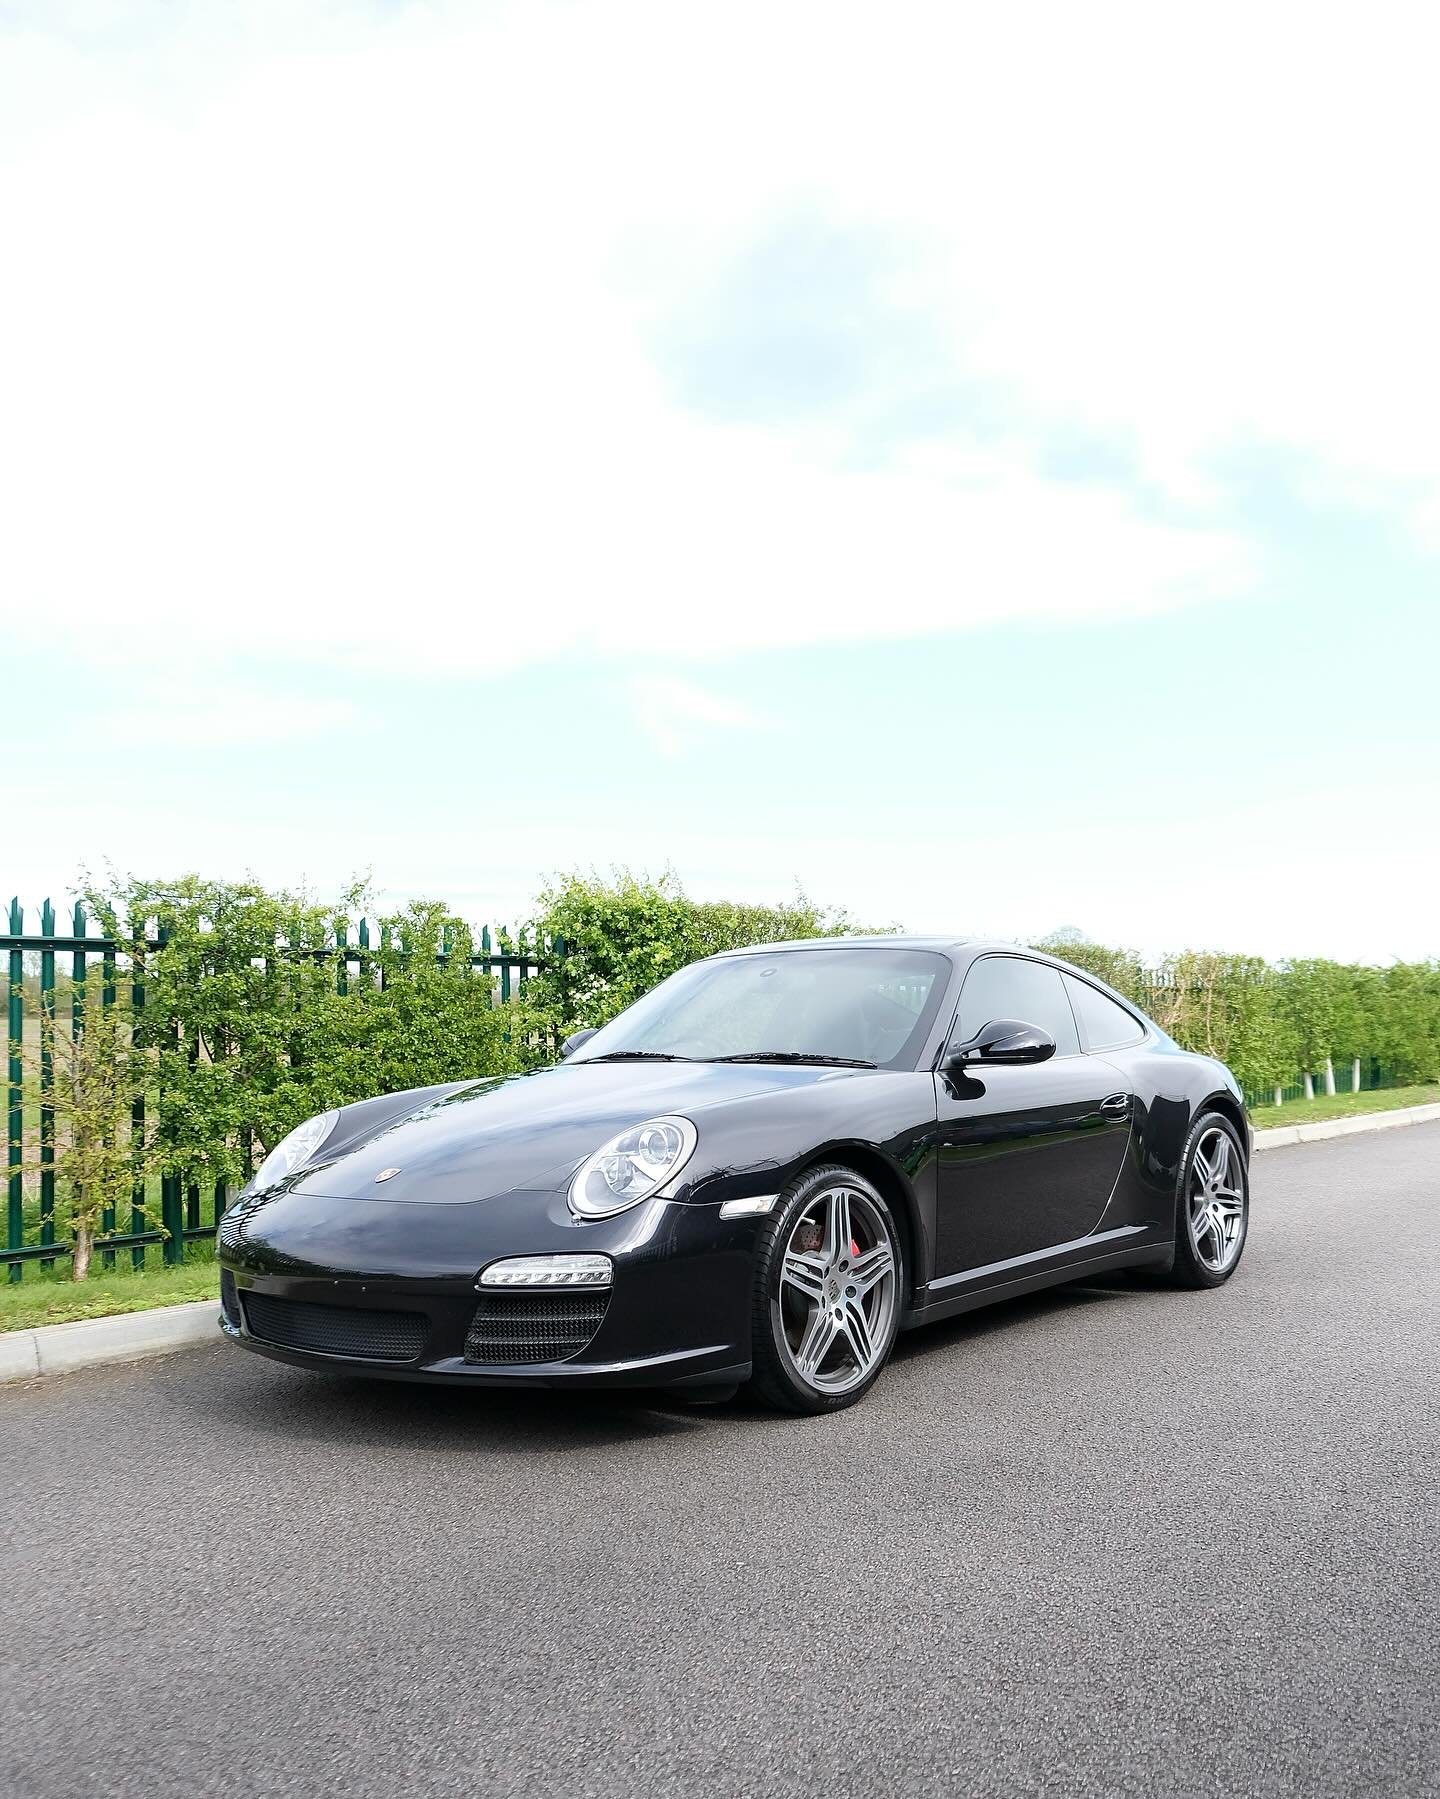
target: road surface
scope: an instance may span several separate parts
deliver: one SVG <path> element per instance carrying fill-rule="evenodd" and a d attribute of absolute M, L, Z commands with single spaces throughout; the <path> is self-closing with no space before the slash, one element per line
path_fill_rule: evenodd
<path fill-rule="evenodd" d="M 1048 1294 L 911 1336 L 865 1403 L 828 1420 L 785 1421 L 742 1406 L 692 1414 L 633 1398 L 486 1395 L 319 1378 L 228 1347 L 62 1377 L 1 1392 L 0 1791 L 8 1798 L 260 1796 L 847 1795 L 1417 1795 L 1439 1792 L 1440 1124 L 1271 1152 L 1257 1159 L 1251 1242 L 1239 1275 L 1219 1293 L 1181 1294 L 1125 1280 Z"/>

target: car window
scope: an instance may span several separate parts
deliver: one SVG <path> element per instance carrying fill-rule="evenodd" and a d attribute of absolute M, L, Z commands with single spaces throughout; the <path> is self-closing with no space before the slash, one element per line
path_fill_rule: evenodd
<path fill-rule="evenodd" d="M 1083 981 L 1067 975 L 1064 979 L 1074 1011 L 1085 1037 L 1087 1046 L 1092 1051 L 1120 1048 L 1139 1043 L 1144 1039 L 1144 1027 L 1125 1009 Z"/>
<path fill-rule="evenodd" d="M 832 949 L 794 949 L 717 958 L 689 965 L 652 990 L 597 1033 L 572 1059 L 576 1064 L 613 1054 L 670 1054 L 699 1059 L 770 1052 L 792 1055 L 825 1055 L 876 1063 L 880 1067 L 913 1066 L 913 1059 L 938 1010 L 951 967 L 941 954 L 878 946 L 838 946 Z"/>
<path fill-rule="evenodd" d="M 967 1041 L 993 1020 L 1009 1019 L 1042 1027 L 1055 1038 L 1057 1057 L 1079 1054 L 1078 1034 L 1060 973 L 1052 968 L 1020 957 L 988 956 L 972 965 L 962 991 L 955 1041 Z"/>

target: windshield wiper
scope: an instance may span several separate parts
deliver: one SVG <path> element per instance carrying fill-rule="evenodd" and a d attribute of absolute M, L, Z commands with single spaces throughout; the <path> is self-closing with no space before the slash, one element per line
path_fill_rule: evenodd
<path fill-rule="evenodd" d="M 621 1061 L 694 1061 L 695 1058 L 663 1052 L 656 1052 L 640 1050 L 621 1050 L 584 1058 L 584 1061 L 597 1063 Z"/>
<path fill-rule="evenodd" d="M 703 1059 L 716 1063 L 776 1063 L 794 1065 L 811 1065 L 874 1069 L 879 1065 L 871 1061 L 813 1053 L 776 1050 L 748 1052 Z"/>

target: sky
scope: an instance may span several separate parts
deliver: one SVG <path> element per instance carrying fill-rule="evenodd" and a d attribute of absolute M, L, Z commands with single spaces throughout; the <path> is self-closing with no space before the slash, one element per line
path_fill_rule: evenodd
<path fill-rule="evenodd" d="M 1030 938 L 1064 926 L 1153 955 L 1184 947 L 1369 959 L 1439 955 L 1440 235 L 1433 230 L 1440 19 L 1430 6 L 1116 6 L 585 3 L 0 3 L 0 889 L 30 905 L 71 892 L 81 867 L 256 878 L 326 894 L 366 875 L 381 902 L 441 897 L 479 923 L 521 918 L 544 880 L 571 869 L 671 871 L 695 897 L 775 901 L 801 890 L 866 924 Z"/>

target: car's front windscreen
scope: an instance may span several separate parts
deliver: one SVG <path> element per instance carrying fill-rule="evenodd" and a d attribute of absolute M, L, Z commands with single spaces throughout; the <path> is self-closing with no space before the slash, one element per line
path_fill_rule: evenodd
<path fill-rule="evenodd" d="M 939 953 L 900 948 L 836 947 L 741 954 L 697 963 L 677 972 L 599 1031 L 571 1057 L 576 1062 L 606 1058 L 651 1059 L 818 1061 L 892 1068 L 910 1068 L 943 996 L 950 965 Z"/>

